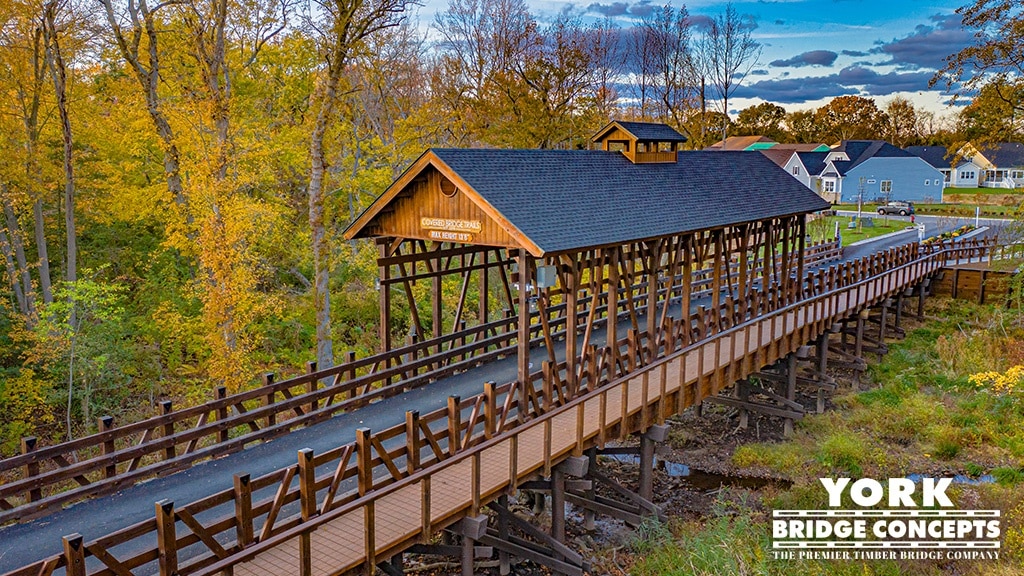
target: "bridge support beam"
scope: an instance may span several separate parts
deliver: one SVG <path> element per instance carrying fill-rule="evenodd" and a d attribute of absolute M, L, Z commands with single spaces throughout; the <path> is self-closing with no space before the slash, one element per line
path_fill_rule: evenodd
<path fill-rule="evenodd" d="M 931 285 L 931 278 L 925 278 L 918 286 L 917 316 L 919 320 L 924 320 L 924 305 L 925 297 L 930 289 Z"/>
<path fill-rule="evenodd" d="M 640 435 L 639 490 L 639 496 L 648 501 L 653 501 L 653 480 L 655 444 L 667 440 L 669 427 L 665 425 L 653 425 Z"/>
<path fill-rule="evenodd" d="M 785 358 L 786 390 L 786 400 L 790 403 L 795 404 L 797 376 L 797 357 L 796 353 L 791 353 Z M 788 437 L 793 434 L 794 418 L 788 416 L 784 421 L 784 435 Z"/>

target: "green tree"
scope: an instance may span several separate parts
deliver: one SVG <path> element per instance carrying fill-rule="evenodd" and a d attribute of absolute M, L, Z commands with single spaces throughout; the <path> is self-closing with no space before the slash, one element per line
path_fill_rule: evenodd
<path fill-rule="evenodd" d="M 878 128 L 886 123 L 884 113 L 879 110 L 872 99 L 856 96 L 847 95 L 834 98 L 827 104 L 815 111 L 815 120 L 819 124 L 822 136 L 834 141 L 864 139 L 874 139 L 879 137 Z"/>
<path fill-rule="evenodd" d="M 781 106 L 766 102 L 745 108 L 739 112 L 733 133 L 737 135 L 761 135 L 777 141 L 786 140 L 788 135 L 783 125 L 786 119 L 786 111 Z"/>

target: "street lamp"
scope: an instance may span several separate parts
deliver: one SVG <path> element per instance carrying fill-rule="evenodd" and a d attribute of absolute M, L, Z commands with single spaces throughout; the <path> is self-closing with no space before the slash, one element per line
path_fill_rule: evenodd
<path fill-rule="evenodd" d="M 862 211 L 863 197 L 865 181 L 865 177 L 862 175 L 859 179 L 858 194 L 858 204 L 857 221 L 858 231 L 862 231 Z"/>

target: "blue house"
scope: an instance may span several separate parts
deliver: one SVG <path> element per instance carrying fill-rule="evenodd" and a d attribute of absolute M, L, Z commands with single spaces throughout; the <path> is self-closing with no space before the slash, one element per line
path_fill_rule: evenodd
<path fill-rule="evenodd" d="M 856 203 L 859 197 L 865 202 L 892 200 L 923 202 L 941 202 L 944 180 L 944 176 L 940 171 L 923 159 L 884 141 L 860 140 L 845 140 L 827 153 L 820 176 L 821 196 L 832 195 L 843 203 Z"/>

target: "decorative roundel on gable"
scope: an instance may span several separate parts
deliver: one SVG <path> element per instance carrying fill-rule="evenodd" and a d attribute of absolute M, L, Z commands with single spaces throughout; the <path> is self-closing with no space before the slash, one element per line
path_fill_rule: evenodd
<path fill-rule="evenodd" d="M 455 184 L 445 177 L 442 176 L 440 182 L 440 188 L 443 195 L 450 198 L 455 196 L 458 191 L 458 189 Z"/>

